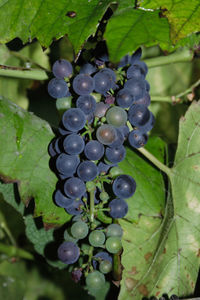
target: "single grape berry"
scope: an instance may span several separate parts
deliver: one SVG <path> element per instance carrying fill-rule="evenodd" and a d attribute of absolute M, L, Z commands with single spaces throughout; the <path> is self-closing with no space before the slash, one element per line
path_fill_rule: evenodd
<path fill-rule="evenodd" d="M 107 123 L 113 125 L 115 127 L 119 127 L 125 125 L 127 121 L 127 115 L 126 111 L 122 108 L 117 106 L 113 106 L 115 107 L 112 107 L 107 111 L 106 116 Z"/>
<path fill-rule="evenodd" d="M 131 124 L 134 126 L 140 127 L 141 126 L 145 126 L 145 124 L 149 121 L 150 117 L 150 112 L 146 106 L 139 104 L 133 104 L 130 108 L 128 112 L 128 118 Z"/>
<path fill-rule="evenodd" d="M 79 178 L 84 181 L 91 181 L 96 178 L 96 177 L 98 173 L 98 169 L 96 165 L 96 164 L 91 161 L 82 161 L 78 167 L 77 172 Z"/>
<path fill-rule="evenodd" d="M 71 178 L 66 180 L 64 184 L 64 191 L 67 196 L 73 199 L 79 198 L 83 196 L 85 194 L 86 190 L 84 182 L 81 179 L 74 177 Z"/>
<path fill-rule="evenodd" d="M 70 131 L 75 132 L 79 131 L 80 130 L 84 127 L 86 122 L 86 118 L 85 115 L 81 109 L 77 108 L 71 108 L 66 111 L 65 112 L 62 117 L 62 122 L 65 128 Z"/>
<path fill-rule="evenodd" d="M 82 239 L 86 237 L 88 234 L 89 229 L 87 224 L 85 222 L 81 221 L 78 221 L 74 223 L 71 228 L 71 232 L 72 236 L 78 239 Z"/>
<path fill-rule="evenodd" d="M 114 181 L 112 188 L 115 195 L 120 198 L 125 198 L 125 199 L 130 197 L 135 193 L 136 187 L 136 183 L 134 179 L 131 176 L 127 175 L 119 175 Z"/>
<path fill-rule="evenodd" d="M 112 79 L 109 74 L 108 74 L 104 72 L 98 72 L 94 75 L 93 79 L 94 78 L 95 87 L 94 88 L 96 92 L 104 95 L 105 93 L 111 89 L 112 85 Z"/>
<path fill-rule="evenodd" d="M 96 117 L 100 118 L 105 116 L 106 112 L 110 106 L 109 104 L 106 104 L 102 102 L 100 102 L 96 104 L 96 108 L 94 114 Z"/>
<path fill-rule="evenodd" d="M 89 235 L 89 242 L 92 246 L 96 247 L 100 247 L 104 244 L 105 240 L 105 235 L 102 231 L 98 230 L 96 230 L 92 231 Z"/>
<path fill-rule="evenodd" d="M 120 225 L 116 224 L 111 224 L 107 227 L 106 232 L 106 236 L 108 237 L 113 236 L 121 238 L 123 234 L 123 231 Z"/>
<path fill-rule="evenodd" d="M 108 252 L 115 254 L 119 252 L 121 250 L 122 246 L 121 239 L 118 237 L 109 237 L 106 241 L 106 248 Z"/>
<path fill-rule="evenodd" d="M 88 276 L 86 278 L 86 284 L 88 288 L 89 289 L 98 290 L 102 289 L 103 285 L 104 287 L 105 282 L 105 278 L 103 274 L 98 271 L 96 271 L 96 270 L 88 274 Z"/>
<path fill-rule="evenodd" d="M 75 134 L 71 134 L 66 137 L 63 142 L 63 147 L 66 153 L 73 155 L 77 155 L 81 153 L 84 149 L 85 144 L 83 139 L 80 135 L 73 133 Z"/>
<path fill-rule="evenodd" d="M 115 129 L 112 125 L 103 124 L 97 129 L 96 136 L 99 142 L 105 145 L 110 145 L 114 142 L 117 137 L 117 133 Z"/>
<path fill-rule="evenodd" d="M 56 98 L 61 98 L 66 96 L 68 92 L 68 88 L 67 83 L 62 79 L 54 78 L 50 80 L 48 84 L 48 92 L 51 97 Z"/>
<path fill-rule="evenodd" d="M 116 99 L 118 105 L 123 108 L 127 108 L 131 106 L 133 103 L 134 99 L 132 94 L 130 90 L 125 88 L 121 89 L 117 94 Z"/>
<path fill-rule="evenodd" d="M 125 147 L 124 146 L 120 146 L 116 148 L 113 148 L 107 147 L 105 154 L 106 154 L 106 158 L 111 162 L 114 163 L 118 163 L 124 160 L 126 153 Z"/>
<path fill-rule="evenodd" d="M 57 60 L 53 65 L 52 70 L 55 77 L 60 78 L 68 77 L 72 74 L 73 70 L 72 66 L 70 62 L 64 59 L 59 59 L 61 60 Z"/>
<path fill-rule="evenodd" d="M 58 257 L 63 263 L 67 264 L 71 264 L 75 263 L 78 259 L 80 255 L 80 252 L 78 247 L 75 243 L 71 242 L 65 242 L 61 244 L 58 249 Z"/>
<path fill-rule="evenodd" d="M 148 135 L 145 133 L 144 133 L 138 129 L 139 130 L 133 130 L 129 133 L 128 140 L 131 146 L 135 148 L 139 148 L 144 146 L 147 143 L 148 139 Z"/>
<path fill-rule="evenodd" d="M 90 95 L 82 95 L 81 97 L 80 95 L 76 102 L 76 107 L 79 108 L 87 115 L 94 112 L 96 108 L 96 102 L 94 97 Z"/>
<path fill-rule="evenodd" d="M 82 65 L 80 69 L 80 72 L 78 73 L 82 74 L 86 74 L 90 75 L 94 73 L 95 71 L 96 73 L 97 68 L 91 64 L 90 63 L 86 63 Z"/>
<path fill-rule="evenodd" d="M 105 260 L 101 262 L 100 261 L 99 268 L 100 272 L 104 274 L 106 274 L 110 272 L 111 272 L 112 268 L 112 263 L 110 261 L 106 260 Z"/>
<path fill-rule="evenodd" d="M 88 142 L 85 146 L 84 153 L 87 158 L 91 160 L 100 160 L 102 157 L 104 153 L 104 146 L 99 142 L 95 140 L 92 140 Z"/>
<path fill-rule="evenodd" d="M 54 192 L 54 197 L 55 203 L 59 206 L 64 208 L 68 207 L 72 205 L 72 201 L 74 200 L 71 199 L 66 197 L 60 190 L 56 190 L 55 194 Z"/>
<path fill-rule="evenodd" d="M 72 278 L 72 280 L 76 283 L 78 283 L 80 280 L 83 274 L 82 273 L 81 269 L 76 269 L 74 270 L 73 270 L 71 274 Z"/>
<path fill-rule="evenodd" d="M 64 153 L 60 153 L 62 154 L 59 154 L 56 160 L 56 168 L 58 172 L 67 176 L 67 177 L 71 177 L 76 171 L 78 165 L 80 161 L 79 157 L 76 155 L 68 155 Z"/>
<path fill-rule="evenodd" d="M 111 217 L 114 218 L 122 218 L 127 214 L 128 210 L 128 206 L 126 202 L 124 201 L 126 200 L 120 199 L 116 199 L 112 200 L 109 204 L 110 212 L 109 212 Z"/>
<path fill-rule="evenodd" d="M 76 76 L 73 81 L 73 88 L 75 92 L 79 95 L 89 95 L 94 89 L 94 79 L 90 76 L 86 74 L 80 74 Z"/>
<path fill-rule="evenodd" d="M 78 216 L 76 215 L 81 215 L 82 213 L 81 205 L 82 206 L 84 206 L 84 204 L 82 200 L 78 200 L 80 201 L 73 199 L 72 205 L 69 206 L 65 208 L 66 212 L 71 215 Z"/>
<path fill-rule="evenodd" d="M 106 260 L 107 261 L 111 262 L 112 265 L 112 258 L 107 252 L 103 251 L 102 252 L 98 252 L 98 253 L 94 255 L 94 259 L 92 261 L 94 269 L 96 269 L 99 262 L 100 263 L 102 261 Z"/>

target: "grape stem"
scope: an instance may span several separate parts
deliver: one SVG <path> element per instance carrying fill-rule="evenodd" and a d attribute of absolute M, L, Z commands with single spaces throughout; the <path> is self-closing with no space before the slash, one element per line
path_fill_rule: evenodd
<path fill-rule="evenodd" d="M 200 85 L 200 79 L 199 79 L 187 89 L 184 91 L 176 95 L 172 96 L 155 96 L 151 95 L 151 100 L 154 101 L 159 101 L 168 102 L 173 104 L 178 103 L 180 103 L 180 98 L 188 94 L 193 92 L 194 88 L 195 88 Z"/>
<path fill-rule="evenodd" d="M 4 231 L 7 235 L 9 239 L 13 246 L 16 246 L 16 242 L 11 232 L 6 223 L 2 221 L 0 224 L 0 226 Z"/>
<path fill-rule="evenodd" d="M 47 74 L 44 70 L 40 69 L 31 69 L 27 68 L 13 67 L 2 65 L 0 65 L 0 76 L 10 77 L 27 79 L 38 80 L 46 80 L 48 79 L 48 75 Z"/>
<path fill-rule="evenodd" d="M 169 176 L 171 176 L 171 169 L 169 168 L 161 162 L 153 155 L 146 149 L 142 147 L 141 148 L 137 148 L 137 150 L 141 153 L 149 160 L 158 168 Z"/>
<path fill-rule="evenodd" d="M 0 243 L 0 252 L 5 254 L 10 257 L 20 257 L 26 259 L 33 260 L 34 258 L 32 254 L 24 250 L 11 245 L 6 245 L 2 243 Z"/>
<path fill-rule="evenodd" d="M 95 213 L 94 203 L 95 189 L 93 189 L 89 192 L 90 194 L 90 220 L 93 224 L 94 218 L 94 211 Z"/>
<path fill-rule="evenodd" d="M 161 66 L 175 63 L 186 62 L 191 61 L 193 58 L 193 52 L 187 49 L 182 50 L 184 51 L 178 51 L 170 55 L 166 56 L 161 56 L 144 60 L 144 61 L 147 65 L 149 68 Z"/>

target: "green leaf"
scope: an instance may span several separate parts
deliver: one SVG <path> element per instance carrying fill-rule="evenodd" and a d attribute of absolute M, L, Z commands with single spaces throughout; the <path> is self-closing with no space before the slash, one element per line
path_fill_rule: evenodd
<path fill-rule="evenodd" d="M 8 66 L 17 67 L 27 67 L 27 64 L 31 65 L 33 68 L 35 64 L 39 64 L 41 68 L 42 67 L 47 69 L 49 68 L 49 64 L 47 55 L 47 51 L 43 52 L 40 44 L 37 42 L 30 45 L 25 46 L 23 49 L 17 52 L 10 51 L 5 45 L 0 45 L 0 64 Z M 27 89 L 30 88 L 33 82 L 32 80 L 28 80 L 16 78 L 12 78 L 6 77 L 1 76 L 0 85 L 0 95 L 7 98 L 7 99 L 14 100 L 14 102 L 23 108 L 27 110 L 28 104 Z"/>
<path fill-rule="evenodd" d="M 1 97 L 0 102 L 0 121 L 1 143 L 2 145 L 0 149 L 0 170 L 1 178 L 6 182 L 17 182 L 21 199 L 27 206 L 31 198 L 34 198 L 35 202 L 35 217 L 42 216 L 43 218 L 43 222 L 50 226 L 62 225 L 70 219 L 70 216 L 66 213 L 64 209 L 58 207 L 53 203 L 52 196 L 56 185 L 57 179 L 54 173 L 50 170 L 49 165 L 48 144 L 54 136 L 48 123 L 35 116 L 34 115 L 23 110 L 13 103 Z"/>
<path fill-rule="evenodd" d="M 131 175 L 135 180 L 137 185 L 135 194 L 129 199 L 127 201 L 129 208 L 128 213 L 126 217 L 129 221 L 137 222 L 141 215 L 159 217 L 164 213 L 164 209 L 165 189 L 162 174 L 158 170 L 153 167 L 139 155 L 131 149 L 125 148 L 127 153 L 125 158 L 119 165 L 125 174 Z M 163 161 L 164 157 L 165 144 L 159 137 L 150 138 L 146 147 L 150 151 L 162 161 Z"/>
<path fill-rule="evenodd" d="M 163 221 L 150 217 L 142 216 L 137 224 L 133 224 L 123 220 L 120 222 L 124 231 L 123 243 L 124 251 L 122 257 L 122 264 L 124 268 L 119 300 L 140 299 L 145 296 L 146 297 L 154 296 L 158 297 L 165 293 L 170 295 L 175 294 L 181 297 L 186 297 L 193 294 L 198 274 L 200 259 L 200 244 L 199 231 L 200 223 L 199 219 L 200 205 L 199 197 L 200 191 L 200 166 L 199 162 L 200 146 L 199 140 L 200 132 L 200 103 L 194 102 L 190 107 L 185 116 L 180 121 L 180 128 L 178 144 L 174 167 L 170 170 L 170 177 L 172 193 L 168 192 L 168 198 Z"/>
<path fill-rule="evenodd" d="M 170 49 L 171 42 L 169 36 L 169 26 L 168 21 L 164 18 L 160 18 L 158 12 L 154 12 L 127 8 L 122 10 L 116 11 L 109 22 L 106 28 L 105 37 L 107 41 L 110 56 L 110 60 L 116 62 L 120 60 L 120 58 L 128 53 L 132 52 L 142 45 L 149 46 L 160 44 L 163 49 Z"/>
<path fill-rule="evenodd" d="M 0 12 L 1 25 L 0 32 L 0 42 L 4 43 L 9 41 L 16 37 L 21 38 L 24 43 L 33 39 L 36 37 L 43 46 L 49 46 L 54 38 L 58 39 L 67 33 L 70 40 L 74 47 L 75 52 L 78 52 L 85 41 L 90 35 L 95 33 L 97 24 L 98 24 L 107 8 L 112 1 L 107 0 L 103 1 L 95 0 L 91 1 L 79 0 L 61 0 L 57 2 L 55 7 L 55 0 L 48 0 L 44 1 L 36 0 L 29 2 L 25 2 L 21 0 L 15 0 L 13 1 L 10 0 L 6 1 L 1 1 Z M 75 17 L 68 16 L 68 12 L 75 12 Z"/>
<path fill-rule="evenodd" d="M 168 19 L 170 26 L 170 34 L 173 44 L 177 43 L 177 41 L 186 37 L 190 34 L 196 32 L 200 31 L 200 17 L 199 19 L 200 11 L 200 5 L 199 1 L 195 0 L 188 1 L 186 0 L 181 1 L 177 0 L 160 0 L 156 1 L 148 0 L 142 0 L 140 5 L 145 8 L 151 9 L 162 10 L 162 14 Z"/>

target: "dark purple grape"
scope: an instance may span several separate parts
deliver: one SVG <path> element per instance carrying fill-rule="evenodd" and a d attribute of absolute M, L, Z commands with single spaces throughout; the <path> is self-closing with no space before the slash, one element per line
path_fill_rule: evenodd
<path fill-rule="evenodd" d="M 133 104 L 134 98 L 130 89 L 124 88 L 122 89 L 118 92 L 116 97 L 116 101 L 119 106 L 123 108 L 127 108 L 131 106 Z"/>
<path fill-rule="evenodd" d="M 105 99 L 105 103 L 111 105 L 109 104 L 114 104 L 115 100 L 115 99 L 116 98 L 111 95 L 107 95 Z"/>
<path fill-rule="evenodd" d="M 142 55 L 142 51 L 141 48 L 138 48 L 132 55 L 130 61 L 131 64 L 135 64 L 134 63 L 139 61 L 140 60 Z"/>
<path fill-rule="evenodd" d="M 147 123 L 143 126 L 139 127 L 139 130 L 144 133 L 145 133 L 151 130 L 154 126 L 155 122 L 155 118 L 152 112 L 150 112 L 150 117 Z"/>
<path fill-rule="evenodd" d="M 76 132 L 80 130 L 84 127 L 86 122 L 86 118 L 85 115 L 81 109 L 77 108 L 70 108 L 63 114 L 62 121 L 63 124 L 66 129 L 72 131 L 72 132 Z"/>
<path fill-rule="evenodd" d="M 122 135 L 122 131 L 120 129 L 121 127 L 117 128 L 114 129 L 116 129 L 116 133 L 117 135 L 115 141 L 111 144 L 108 146 L 111 148 L 116 148 L 122 145 L 123 144 L 125 139 L 123 133 Z"/>
<path fill-rule="evenodd" d="M 104 148 L 103 144 L 102 144 L 99 142 L 95 140 L 92 140 L 88 142 L 85 146 L 84 153 L 86 157 L 90 160 L 100 160 L 104 154 Z"/>
<path fill-rule="evenodd" d="M 77 171 L 77 173 L 80 179 L 84 181 L 91 181 L 96 178 L 96 177 L 98 173 L 98 169 L 96 165 L 91 161 L 84 161 L 79 164 Z"/>
<path fill-rule="evenodd" d="M 51 97 L 56 98 L 61 98 L 66 97 L 66 96 L 68 92 L 68 88 L 67 83 L 62 79 L 54 78 L 50 80 L 48 84 L 48 92 Z"/>
<path fill-rule="evenodd" d="M 109 213 L 112 218 L 122 218 L 127 214 L 128 210 L 128 206 L 126 202 L 124 201 L 126 200 L 120 199 L 116 199 L 112 200 L 109 204 L 110 211 Z"/>
<path fill-rule="evenodd" d="M 71 274 L 72 278 L 72 280 L 76 283 L 78 283 L 79 282 L 81 278 L 83 273 L 82 273 L 81 269 L 77 269 L 73 270 Z"/>
<path fill-rule="evenodd" d="M 128 89 L 129 90 L 130 90 L 133 96 L 135 101 L 139 98 L 141 98 L 144 94 L 146 90 L 144 89 L 146 89 L 146 85 L 144 80 L 136 80 L 133 78 L 128 80 L 127 80 L 124 86 L 124 88 Z"/>
<path fill-rule="evenodd" d="M 97 92 L 104 95 L 105 93 L 111 89 L 113 82 L 111 77 L 108 73 L 104 72 L 99 72 L 95 74 L 93 78 L 94 78 L 95 86 L 94 88 L 96 92 Z"/>
<path fill-rule="evenodd" d="M 70 62 L 64 59 L 59 59 L 61 60 L 57 60 L 53 65 L 52 70 L 55 77 L 60 78 L 68 77 L 72 74 L 73 70 L 72 66 Z"/>
<path fill-rule="evenodd" d="M 129 198 L 135 193 L 136 187 L 136 183 L 134 179 L 129 175 L 119 175 L 114 181 L 112 188 L 115 195 L 120 198 Z"/>
<path fill-rule="evenodd" d="M 145 106 L 149 106 L 151 101 L 151 99 L 149 93 L 145 92 L 145 94 L 136 100 L 134 100 L 134 104 L 140 104 Z"/>
<path fill-rule="evenodd" d="M 146 62 L 141 61 L 137 61 L 133 63 L 132 66 L 141 70 L 141 73 L 143 76 L 142 75 L 143 79 L 146 75 L 148 71 L 148 67 L 147 66 L 145 63 Z M 136 79 L 134 76 L 133 77 Z"/>
<path fill-rule="evenodd" d="M 96 102 L 94 97 L 90 95 L 83 95 L 79 97 L 78 98 L 76 102 L 76 107 L 80 108 L 83 112 L 87 115 L 94 112 L 96 108 Z"/>
<path fill-rule="evenodd" d="M 128 139 L 131 146 L 135 148 L 139 148 L 142 147 L 147 143 L 148 139 L 148 135 L 146 133 L 142 132 L 138 129 L 139 130 L 132 130 L 129 134 L 129 135 Z"/>
<path fill-rule="evenodd" d="M 73 199 L 81 198 L 85 193 L 86 192 L 86 188 L 84 183 L 81 179 L 74 177 L 71 178 L 66 180 L 64 186 L 64 191 L 66 195 L 67 196 Z"/>
<path fill-rule="evenodd" d="M 111 166 L 102 162 L 100 162 L 97 167 L 98 167 L 98 169 L 99 175 L 101 173 L 105 173 L 106 174 L 111 167 Z"/>
<path fill-rule="evenodd" d="M 55 140 L 56 139 L 52 140 L 48 146 L 48 152 L 51 157 L 53 157 L 57 155 L 57 153 L 54 149 L 54 144 Z"/>
<path fill-rule="evenodd" d="M 84 149 L 85 144 L 83 139 L 80 135 L 76 134 L 71 134 L 66 137 L 65 138 L 63 142 L 63 147 L 66 153 L 73 155 L 77 155 L 81 153 Z"/>
<path fill-rule="evenodd" d="M 128 68 L 127 73 L 127 77 L 128 79 L 133 78 L 136 80 L 141 80 L 142 78 L 142 81 L 145 77 L 145 75 L 143 71 L 137 63 L 136 65 L 132 65 Z"/>
<path fill-rule="evenodd" d="M 66 208 L 72 205 L 73 200 L 69 198 L 68 198 L 65 196 L 64 195 L 60 190 L 56 190 L 55 194 L 54 195 L 54 199 L 56 204 L 61 207 Z"/>
<path fill-rule="evenodd" d="M 122 133 L 125 139 L 127 138 L 130 130 L 129 129 L 127 125 L 125 125 L 118 128 L 118 131 L 119 129 Z"/>
<path fill-rule="evenodd" d="M 102 102 L 100 102 L 96 104 L 96 108 L 94 114 L 95 116 L 100 118 L 104 116 L 105 116 L 106 112 L 110 106 L 109 104 L 106 104 Z"/>
<path fill-rule="evenodd" d="M 117 148 L 113 148 L 107 147 L 106 150 L 105 155 L 106 153 L 106 157 L 110 162 L 114 163 L 118 163 L 122 161 L 123 160 L 124 160 L 126 154 L 126 150 L 125 150 L 124 146 L 121 146 Z"/>
<path fill-rule="evenodd" d="M 87 95 L 93 92 L 94 88 L 94 81 L 92 77 L 86 74 L 80 74 L 76 76 L 73 81 L 73 90 L 79 95 Z"/>
<path fill-rule="evenodd" d="M 128 118 L 131 124 L 134 126 L 138 127 L 143 126 L 149 121 L 150 117 L 150 112 L 146 106 L 138 104 L 133 104 L 130 108 L 128 112 Z"/>
<path fill-rule="evenodd" d="M 123 57 L 122 58 L 119 63 L 118 66 L 118 68 L 122 68 L 130 64 L 131 59 L 130 55 L 126 54 L 128 55 L 126 55 Z"/>
<path fill-rule="evenodd" d="M 67 175 L 67 177 L 71 177 L 76 171 L 77 167 L 80 162 L 80 160 L 78 156 L 76 155 L 68 155 L 64 153 L 60 153 L 56 160 L 56 168 L 58 172 L 62 174 Z"/>
<path fill-rule="evenodd" d="M 63 263 L 67 264 L 71 264 L 75 263 L 78 259 L 80 255 L 80 251 L 78 247 L 75 243 L 71 242 L 65 242 L 61 244 L 58 249 L 58 257 Z"/>

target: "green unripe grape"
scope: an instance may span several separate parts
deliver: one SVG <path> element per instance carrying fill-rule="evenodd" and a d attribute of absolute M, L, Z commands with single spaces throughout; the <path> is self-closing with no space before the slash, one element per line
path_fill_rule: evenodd
<path fill-rule="evenodd" d="M 94 182 L 90 181 L 89 180 L 86 184 L 86 188 L 88 192 L 89 192 L 96 189 L 96 186 Z"/>
<path fill-rule="evenodd" d="M 107 260 L 102 260 L 104 261 L 100 262 L 99 267 L 100 272 L 104 274 L 105 274 L 109 273 L 112 269 L 112 264 L 111 262 Z"/>
<path fill-rule="evenodd" d="M 108 193 L 104 192 L 101 192 L 99 196 L 102 201 L 106 201 L 110 198 L 109 197 Z"/>
<path fill-rule="evenodd" d="M 98 230 L 95 230 L 91 232 L 89 236 L 89 242 L 92 246 L 96 247 L 100 247 L 104 244 L 105 240 L 105 235 L 102 231 Z"/>
<path fill-rule="evenodd" d="M 107 227 L 106 232 L 106 236 L 109 237 L 114 236 L 112 237 L 117 237 L 121 238 L 123 234 L 123 231 L 120 225 L 116 224 L 111 224 Z"/>
<path fill-rule="evenodd" d="M 89 229 L 87 224 L 85 222 L 81 221 L 78 221 L 74 223 L 71 228 L 71 233 L 73 236 L 74 237 L 78 239 L 82 239 L 86 237 L 88 234 Z"/>
<path fill-rule="evenodd" d="M 127 121 L 127 115 L 126 111 L 122 108 L 117 106 L 113 106 L 115 107 L 112 107 L 107 111 L 106 116 L 107 123 L 113 125 L 115 127 L 119 127 L 125 125 Z"/>
<path fill-rule="evenodd" d="M 98 271 L 94 271 L 90 273 L 89 273 L 87 277 L 86 278 L 86 284 L 89 289 L 91 288 L 93 290 L 98 290 L 102 288 L 104 286 L 105 282 L 105 278 L 103 274 Z"/>
<path fill-rule="evenodd" d="M 118 167 L 112 167 L 109 172 L 110 176 L 113 178 L 117 177 L 117 176 L 125 174 L 123 173 L 125 172 Z"/>
<path fill-rule="evenodd" d="M 119 252 L 119 251 L 122 247 L 121 239 L 118 237 L 109 237 L 106 241 L 106 248 L 108 251 L 109 252 L 115 254 Z"/>

